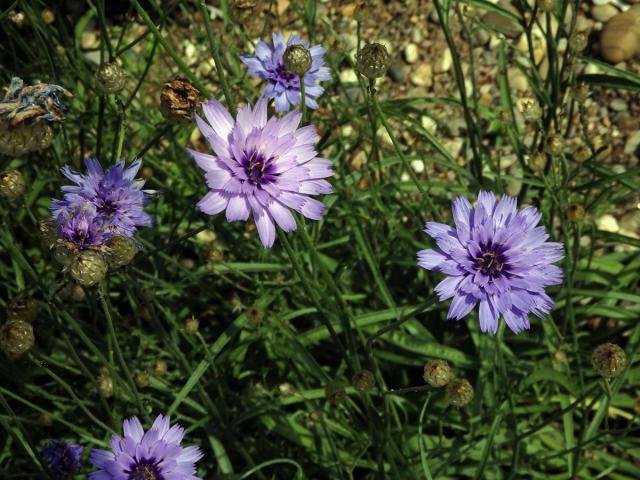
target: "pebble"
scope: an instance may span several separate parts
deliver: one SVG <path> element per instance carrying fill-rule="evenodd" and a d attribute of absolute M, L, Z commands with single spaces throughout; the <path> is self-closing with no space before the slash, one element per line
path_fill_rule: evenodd
<path fill-rule="evenodd" d="M 507 181 L 505 190 L 508 195 L 513 197 L 517 197 L 521 190 L 523 185 L 521 178 L 523 177 L 523 172 L 519 165 L 514 165 L 509 169 L 508 174 L 513 178 Z"/>
<path fill-rule="evenodd" d="M 637 209 L 622 216 L 619 223 L 622 230 L 633 232 L 636 234 L 640 234 L 640 209 Z"/>
<path fill-rule="evenodd" d="M 411 32 L 411 41 L 415 43 L 421 43 L 423 39 L 423 35 L 421 29 L 417 28 L 413 28 Z"/>
<path fill-rule="evenodd" d="M 443 146 L 449 153 L 453 158 L 457 158 L 460 154 L 462 150 L 465 141 L 461 138 L 450 140 L 444 140 L 442 143 Z"/>
<path fill-rule="evenodd" d="M 435 72 L 438 73 L 446 72 L 450 70 L 452 66 L 453 60 L 451 52 L 447 47 L 443 52 L 439 60 L 435 64 Z"/>
<path fill-rule="evenodd" d="M 417 45 L 414 43 L 408 43 L 405 47 L 403 53 L 405 61 L 410 64 L 413 64 L 417 62 L 419 58 L 419 51 Z"/>
<path fill-rule="evenodd" d="M 341 82 L 346 83 L 355 83 L 359 80 L 358 79 L 357 75 L 354 69 L 348 69 L 341 71 L 339 77 Z"/>
<path fill-rule="evenodd" d="M 421 117 L 421 124 L 424 129 L 428 132 L 434 135 L 436 134 L 437 129 L 437 125 L 436 121 L 432 118 L 426 115 Z"/>
<path fill-rule="evenodd" d="M 617 112 L 625 111 L 629 109 L 628 108 L 627 102 L 619 98 L 616 98 L 610 102 L 609 107 L 613 110 Z"/>
<path fill-rule="evenodd" d="M 598 229 L 602 231 L 614 233 L 619 232 L 620 228 L 616 218 L 609 214 L 606 214 L 596 219 L 596 225 Z"/>
<path fill-rule="evenodd" d="M 625 155 L 635 155 L 640 145 L 640 131 L 636 131 L 636 132 L 629 136 L 626 142 L 624 150 Z"/>
<path fill-rule="evenodd" d="M 432 65 L 428 63 L 425 63 L 420 65 L 410 77 L 411 83 L 417 86 L 424 86 L 428 87 L 432 86 L 433 82 L 433 70 Z"/>
<path fill-rule="evenodd" d="M 522 73 L 519 69 L 515 68 L 509 68 L 507 72 L 507 77 L 509 82 L 509 86 L 516 91 L 523 92 L 527 90 L 528 86 L 528 82 L 526 77 Z"/>
<path fill-rule="evenodd" d="M 399 83 L 404 82 L 406 75 L 406 70 L 402 64 L 396 62 L 391 64 L 389 68 L 388 72 L 387 72 L 392 81 Z"/>
<path fill-rule="evenodd" d="M 462 118 L 456 118 L 446 123 L 450 131 L 452 136 L 457 137 L 462 136 L 466 134 L 466 127 L 467 129 L 466 121 Z"/>
<path fill-rule="evenodd" d="M 594 27 L 594 22 L 590 19 L 581 14 L 577 16 L 576 21 L 576 25 L 575 27 L 577 32 L 587 32 L 593 29 Z"/>
<path fill-rule="evenodd" d="M 602 5 L 594 5 L 591 10 L 591 16 L 594 20 L 602 22 L 606 22 L 615 15 L 619 13 L 619 12 L 613 5 L 609 4 Z"/>
<path fill-rule="evenodd" d="M 424 172 L 425 167 L 424 166 L 424 162 L 421 160 L 414 160 L 410 162 L 410 164 L 412 168 L 416 173 L 420 173 Z"/>

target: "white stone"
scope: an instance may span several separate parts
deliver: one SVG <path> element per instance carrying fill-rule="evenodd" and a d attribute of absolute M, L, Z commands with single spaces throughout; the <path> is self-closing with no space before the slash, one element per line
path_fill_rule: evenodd
<path fill-rule="evenodd" d="M 421 160 L 412 160 L 410 164 L 413 170 L 417 173 L 422 173 L 424 170 L 424 162 Z"/>
<path fill-rule="evenodd" d="M 342 83 L 356 83 L 358 80 L 357 74 L 356 74 L 355 70 L 351 69 L 348 69 L 341 71 L 339 76 Z"/>
<path fill-rule="evenodd" d="M 428 132 L 432 134 L 435 134 L 437 130 L 437 125 L 436 121 L 432 118 L 428 116 L 425 115 L 421 117 L 421 124 L 424 129 Z"/>
<path fill-rule="evenodd" d="M 450 70 L 452 66 L 453 60 L 451 52 L 447 47 L 443 52 L 441 56 L 440 60 L 435 63 L 435 72 L 438 73 L 446 72 Z"/>
<path fill-rule="evenodd" d="M 405 47 L 403 52 L 405 61 L 410 64 L 413 64 L 417 62 L 419 58 L 419 53 L 417 45 L 413 43 L 408 43 Z"/>
<path fill-rule="evenodd" d="M 616 219 L 616 218 L 609 214 L 606 214 L 596 219 L 596 225 L 599 230 L 607 232 L 616 233 L 620 230 L 620 228 Z"/>

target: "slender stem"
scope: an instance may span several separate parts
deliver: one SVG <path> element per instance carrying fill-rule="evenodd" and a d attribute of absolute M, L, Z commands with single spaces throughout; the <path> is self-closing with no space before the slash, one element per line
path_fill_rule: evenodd
<path fill-rule="evenodd" d="M 299 76 L 300 83 L 301 101 L 302 123 L 304 125 L 306 125 L 307 121 L 307 113 L 306 98 L 305 89 L 304 74 Z"/>

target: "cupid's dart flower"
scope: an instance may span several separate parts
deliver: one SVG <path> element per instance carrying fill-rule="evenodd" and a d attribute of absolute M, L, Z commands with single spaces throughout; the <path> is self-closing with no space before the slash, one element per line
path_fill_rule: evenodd
<path fill-rule="evenodd" d="M 57 439 L 53 439 L 48 441 L 42 450 L 40 455 L 42 459 L 57 479 L 66 479 L 82 468 L 81 456 L 84 450 L 83 446 L 76 444 L 67 443 Z"/>

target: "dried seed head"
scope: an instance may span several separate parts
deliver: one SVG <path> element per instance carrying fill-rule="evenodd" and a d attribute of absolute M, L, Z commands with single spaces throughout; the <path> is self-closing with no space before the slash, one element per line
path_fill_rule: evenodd
<path fill-rule="evenodd" d="M 135 242 L 132 238 L 124 236 L 113 236 L 104 244 L 104 251 L 109 267 L 114 269 L 129 265 L 138 252 L 138 248 Z"/>
<path fill-rule="evenodd" d="M 292 384 L 288 382 L 283 382 L 285 383 L 282 383 L 277 386 L 277 393 L 283 397 L 288 397 L 292 396 L 296 393 L 296 389 Z"/>
<path fill-rule="evenodd" d="M 564 143 L 563 139 L 559 136 L 555 134 L 551 134 L 547 139 L 545 146 L 545 152 L 553 156 L 558 156 L 562 154 L 564 150 Z"/>
<path fill-rule="evenodd" d="M 587 35 L 583 32 L 575 32 L 570 38 L 568 43 L 570 52 L 574 54 L 578 54 L 582 52 L 587 47 L 588 41 Z"/>
<path fill-rule="evenodd" d="M 447 361 L 438 359 L 434 360 L 430 360 L 425 364 L 423 378 L 428 384 L 434 387 L 442 387 L 448 384 L 451 378 L 451 368 Z"/>
<path fill-rule="evenodd" d="M 567 218 L 572 222 L 578 223 L 583 221 L 585 216 L 585 211 L 583 206 L 578 204 L 570 204 L 567 209 Z"/>
<path fill-rule="evenodd" d="M 264 311 L 261 307 L 257 305 L 253 305 L 247 309 L 247 316 L 250 321 L 255 324 L 260 324 L 264 317 Z"/>
<path fill-rule="evenodd" d="M 579 162 L 583 162 L 590 158 L 592 154 L 588 146 L 582 145 L 574 152 L 574 157 L 575 161 Z"/>
<path fill-rule="evenodd" d="M 42 244 L 46 248 L 51 248 L 55 243 L 57 239 L 57 226 L 56 222 L 49 218 L 44 218 L 39 220 L 38 225 L 38 231 Z"/>
<path fill-rule="evenodd" d="M 346 399 L 346 392 L 343 386 L 336 382 L 329 382 L 325 387 L 325 395 L 328 402 L 332 404 L 336 405 L 342 402 Z"/>
<path fill-rule="evenodd" d="M 371 371 L 364 369 L 358 371 L 353 375 L 352 380 L 352 384 L 355 389 L 361 393 L 365 393 L 369 391 L 373 388 L 375 382 L 374 379 L 374 375 Z"/>
<path fill-rule="evenodd" d="M 580 104 L 584 104 L 590 96 L 590 92 L 589 88 L 586 84 L 582 83 L 573 87 L 572 91 L 572 95 L 576 102 Z"/>
<path fill-rule="evenodd" d="M 555 0 L 539 0 L 538 2 L 538 6 L 539 10 L 546 13 L 550 13 L 554 11 L 555 7 Z"/>
<path fill-rule="evenodd" d="M 385 46 L 379 43 L 372 43 L 364 46 L 356 56 L 356 70 L 364 76 L 372 80 L 384 76 L 390 64 L 390 56 Z"/>
<path fill-rule="evenodd" d="M 605 343 L 598 346 L 593 352 L 591 360 L 595 372 L 604 378 L 613 378 L 621 374 L 626 365 L 626 355 L 623 349 L 618 345 L 611 343 Z"/>
<path fill-rule="evenodd" d="M 48 8 L 44 8 L 41 13 L 41 17 L 43 22 L 48 25 L 53 23 L 55 20 L 55 16 L 54 12 L 50 9 Z"/>
<path fill-rule="evenodd" d="M 186 332 L 192 334 L 194 334 L 198 332 L 199 328 L 199 320 L 192 316 L 192 317 L 188 318 L 183 321 L 183 326 Z"/>
<path fill-rule="evenodd" d="M 231 16 L 236 22 L 241 23 L 251 18 L 257 5 L 257 0 L 231 0 Z"/>
<path fill-rule="evenodd" d="M 70 275 L 79 284 L 86 287 L 92 286 L 104 279 L 108 269 L 108 265 L 103 255 L 97 251 L 89 250 L 84 250 L 77 253 L 73 258 L 68 266 Z"/>
<path fill-rule="evenodd" d="M 163 88 L 160 95 L 160 110 L 170 123 L 183 124 L 188 124 L 194 121 L 194 113 L 201 101 L 201 93 L 192 83 L 185 79 L 180 78 L 167 83 Z"/>
<path fill-rule="evenodd" d="M 454 379 L 447 385 L 446 392 L 446 400 L 452 405 L 459 408 L 468 405 L 473 398 L 474 392 L 472 385 L 465 379 Z"/>
<path fill-rule="evenodd" d="M 8 14 L 8 19 L 18 28 L 24 28 L 27 23 L 27 18 L 24 12 L 20 11 L 11 10 Z"/>
<path fill-rule="evenodd" d="M 144 372 L 135 372 L 133 379 L 136 385 L 141 388 L 147 387 L 149 384 L 149 379 L 148 375 Z"/>
<path fill-rule="evenodd" d="M 37 120 L 32 123 L 21 123 L 15 126 L 11 126 L 6 122 L 0 122 L 0 153 L 9 156 L 21 156 L 33 152 L 43 150 L 49 147 L 53 140 L 53 130 L 47 121 Z"/>
<path fill-rule="evenodd" d="M 286 70 L 290 73 L 301 76 L 305 74 L 310 69 L 312 62 L 312 58 L 309 50 L 302 45 L 289 45 L 286 49 L 284 55 L 284 65 Z"/>
<path fill-rule="evenodd" d="M 30 323 L 20 320 L 10 320 L 0 328 L 0 347 L 7 357 L 11 360 L 16 360 L 31 349 L 34 345 L 35 339 L 32 326 Z"/>
<path fill-rule="evenodd" d="M 546 164 L 547 160 L 545 155 L 541 152 L 536 152 L 530 156 L 528 160 L 528 164 L 531 169 L 535 172 L 539 173 L 544 171 Z"/>
<path fill-rule="evenodd" d="M 152 367 L 152 373 L 157 376 L 160 376 L 166 374 L 168 370 L 168 366 L 167 362 L 163 359 L 157 359 L 154 363 Z"/>
<path fill-rule="evenodd" d="M 0 196 L 10 200 L 18 199 L 24 195 L 26 188 L 24 178 L 19 170 L 12 170 L 6 170 L 0 173 Z"/>
<path fill-rule="evenodd" d="M 529 99 L 525 99 L 520 101 L 520 109 L 524 119 L 529 122 L 537 122 L 541 117 L 542 113 L 538 103 L 534 100 Z"/>
<path fill-rule="evenodd" d="M 113 395 L 113 380 L 110 374 L 108 369 L 105 367 L 101 367 L 100 372 L 96 380 L 96 385 L 98 389 L 104 397 L 109 397 Z"/>
<path fill-rule="evenodd" d="M 19 320 L 30 323 L 34 323 L 39 311 L 39 304 L 33 297 L 23 292 L 22 292 L 9 303 L 7 311 L 7 320 Z"/>
<path fill-rule="evenodd" d="M 124 88 L 126 80 L 126 75 L 123 69 L 116 62 L 105 62 L 98 67 L 95 73 L 95 78 L 99 89 L 106 94 L 117 94 Z"/>

